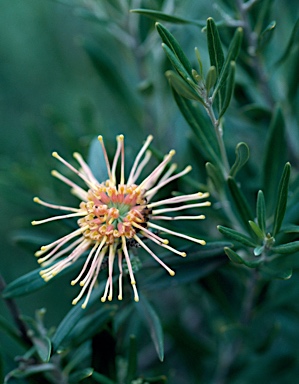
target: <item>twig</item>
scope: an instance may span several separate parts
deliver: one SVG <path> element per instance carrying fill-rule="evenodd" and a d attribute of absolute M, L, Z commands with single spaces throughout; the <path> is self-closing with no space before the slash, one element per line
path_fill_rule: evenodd
<path fill-rule="evenodd" d="M 14 300 L 10 299 L 7 299 L 3 298 L 4 301 L 18 329 L 23 340 L 28 346 L 32 346 L 33 344 L 29 336 L 28 335 L 28 328 L 25 323 L 21 320 L 20 313 L 20 311 Z M 0 293 L 2 293 L 6 286 L 6 284 L 2 276 L 0 274 Z"/>

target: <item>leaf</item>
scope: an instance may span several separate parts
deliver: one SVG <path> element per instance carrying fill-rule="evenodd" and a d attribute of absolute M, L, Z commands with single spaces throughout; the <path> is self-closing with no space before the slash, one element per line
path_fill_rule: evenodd
<path fill-rule="evenodd" d="M 94 371 L 92 375 L 92 377 L 97 383 L 104 384 L 117 384 L 115 383 L 117 382 L 113 381 L 107 377 L 95 371 Z"/>
<path fill-rule="evenodd" d="M 279 231 L 285 214 L 287 204 L 288 194 L 288 190 L 290 175 L 291 166 L 290 163 L 286 163 L 283 172 L 280 182 L 278 191 L 278 195 L 276 205 L 273 227 L 273 231 L 272 235 L 274 238 Z"/>
<path fill-rule="evenodd" d="M 261 49 L 269 42 L 273 35 L 274 34 L 270 32 L 273 32 L 276 26 L 276 21 L 271 21 L 268 25 L 259 36 L 258 39 L 258 48 Z"/>
<path fill-rule="evenodd" d="M 298 18 L 296 22 L 294 25 L 290 38 L 286 47 L 285 50 L 281 56 L 277 61 L 275 64 L 275 66 L 279 66 L 280 65 L 288 58 L 292 51 L 295 45 L 296 46 L 297 45 L 298 47 L 299 35 L 299 20 Z"/>
<path fill-rule="evenodd" d="M 88 157 L 88 164 L 91 169 L 93 174 L 98 181 L 105 180 L 109 179 L 106 163 L 102 149 L 99 141 L 97 137 L 96 139 L 92 140 L 89 150 Z"/>
<path fill-rule="evenodd" d="M 286 161 L 286 151 L 287 145 L 285 135 L 285 124 L 281 109 L 280 107 L 277 107 L 274 112 L 270 125 L 265 148 L 262 171 L 262 181 L 263 189 L 267 203 L 267 207 L 270 213 L 273 210 L 275 201 L 275 197 L 279 180 L 279 176 L 282 172 L 283 167 L 282 166 Z"/>
<path fill-rule="evenodd" d="M 217 79 L 217 74 L 215 66 L 211 66 L 208 71 L 206 78 L 205 87 L 206 85 L 206 91 L 208 95 L 209 93 L 209 92 L 215 84 Z"/>
<path fill-rule="evenodd" d="M 215 133 L 212 129 L 211 125 L 204 120 L 201 116 L 199 111 L 193 106 L 191 102 L 183 98 L 175 92 L 173 92 L 174 97 L 177 104 L 181 112 L 189 125 L 192 129 L 194 133 L 199 140 L 201 144 L 199 150 L 203 153 L 207 160 L 212 162 L 218 164 L 220 160 L 219 148 L 217 140 Z"/>
<path fill-rule="evenodd" d="M 92 338 L 96 334 L 109 322 L 116 312 L 117 306 L 107 305 L 103 304 L 98 310 L 91 314 L 86 314 L 84 317 L 77 321 L 76 325 L 72 328 L 68 335 L 64 339 L 64 344 L 72 342 L 72 344 L 77 345 L 81 344 L 85 341 Z"/>
<path fill-rule="evenodd" d="M 57 369 L 54 364 L 46 363 L 47 364 L 32 365 L 25 368 L 27 369 L 18 369 L 18 368 L 12 371 L 7 375 L 5 379 L 4 384 L 9 383 L 9 379 L 12 377 L 17 378 L 24 378 L 35 374 L 44 372 L 51 371 L 51 370 L 56 371 Z"/>
<path fill-rule="evenodd" d="M 211 181 L 214 187 L 215 191 L 219 192 L 218 193 L 223 190 L 224 186 L 224 179 L 222 174 L 218 167 L 214 166 L 212 163 L 208 162 L 205 165 L 206 170 L 207 174 Z"/>
<path fill-rule="evenodd" d="M 259 244 L 257 244 L 249 237 L 235 230 L 219 225 L 217 228 L 219 231 L 221 233 L 227 237 L 238 242 L 243 244 L 249 247 L 255 247 Z"/>
<path fill-rule="evenodd" d="M 231 249 L 227 247 L 225 247 L 224 250 L 229 259 L 233 262 L 239 264 L 243 264 L 250 268 L 254 268 L 261 264 L 263 260 L 259 259 L 251 259 L 243 257 L 242 257 Z"/>
<path fill-rule="evenodd" d="M 140 302 L 136 304 L 138 311 L 148 328 L 158 356 L 161 362 L 164 360 L 164 338 L 162 326 L 159 318 L 157 314 L 152 306 L 144 295 L 140 295 Z"/>
<path fill-rule="evenodd" d="M 68 273 L 78 268 L 83 264 L 83 260 L 79 260 L 52 278 L 49 282 L 45 282 L 40 275 L 41 268 L 37 269 L 26 274 L 15 280 L 7 285 L 3 292 L 3 298 L 10 298 L 17 297 L 29 294 L 39 289 L 44 287 L 48 284 L 55 279 Z"/>
<path fill-rule="evenodd" d="M 232 60 L 230 64 L 229 71 L 226 86 L 226 90 L 224 99 L 221 110 L 219 114 L 219 119 L 223 116 L 229 106 L 234 90 L 235 80 L 235 62 L 233 61 Z"/>
<path fill-rule="evenodd" d="M 45 363 L 49 362 L 51 354 L 51 349 L 52 347 L 51 342 L 49 338 L 45 336 L 41 337 L 33 337 L 31 338 L 38 354 L 43 363 Z"/>
<path fill-rule="evenodd" d="M 231 63 L 231 61 L 236 61 L 237 58 L 239 53 L 243 37 L 243 31 L 240 27 L 236 29 L 236 30 L 232 40 L 229 46 L 228 52 L 224 62 L 223 65 L 221 72 L 218 77 L 216 85 L 213 93 L 212 98 L 213 100 L 219 91 L 224 85 L 228 76 Z"/>
<path fill-rule="evenodd" d="M 208 17 L 207 22 L 207 37 L 208 49 L 210 60 L 210 65 L 215 66 L 216 70 L 217 78 L 218 78 L 221 72 L 224 62 L 224 56 L 220 39 L 217 27 L 213 19 Z M 218 111 L 222 110 L 222 99 L 224 99 L 224 95 L 225 89 L 217 95 L 217 103 Z"/>
<path fill-rule="evenodd" d="M 265 201 L 263 191 L 259 190 L 258 193 L 257 201 L 256 212 L 258 224 L 260 228 L 263 232 L 264 234 L 266 231 L 266 212 Z"/>
<path fill-rule="evenodd" d="M 170 84 L 175 90 L 178 94 L 188 99 L 191 99 L 196 100 L 201 102 L 202 100 L 198 94 L 194 91 L 194 89 L 179 76 L 174 72 L 170 70 L 165 73 L 165 74 Z"/>
<path fill-rule="evenodd" d="M 237 174 L 247 162 L 249 158 L 250 152 L 249 154 L 249 149 L 248 145 L 244 142 L 239 142 L 241 143 L 238 143 L 235 150 L 236 158 L 235 162 L 231 168 L 229 175 L 234 178 Z"/>
<path fill-rule="evenodd" d="M 182 65 L 186 71 L 189 75 L 191 79 L 193 78 L 192 73 L 192 68 L 190 63 L 179 44 L 172 34 L 161 24 L 160 23 L 156 23 L 156 28 L 162 40 L 167 46 L 173 52 L 177 59 Z"/>
<path fill-rule="evenodd" d="M 254 222 L 250 220 L 249 219 L 249 224 L 251 228 L 252 229 L 259 239 L 263 240 L 265 236 L 265 234 L 258 225 Z"/>
<path fill-rule="evenodd" d="M 286 225 L 281 228 L 281 232 L 288 233 L 299 233 L 299 225 Z"/>
<path fill-rule="evenodd" d="M 173 52 L 166 44 L 162 43 L 162 47 L 173 66 L 176 70 L 186 82 L 187 81 L 191 78 L 190 77 L 188 73 L 182 64 L 178 59 L 177 57 Z"/>
<path fill-rule="evenodd" d="M 76 384 L 81 381 L 93 375 L 94 369 L 92 368 L 86 368 L 79 371 L 73 373 L 69 376 L 68 381 L 70 384 L 72 383 Z"/>
<path fill-rule="evenodd" d="M 180 17 L 167 14 L 160 11 L 158 11 L 147 9 L 133 9 L 129 11 L 132 13 L 137 13 L 148 17 L 155 20 L 159 20 L 173 23 L 184 24 L 191 24 L 201 27 L 205 26 L 205 21 L 199 21 L 191 19 L 188 19 Z"/>
<path fill-rule="evenodd" d="M 289 243 L 276 246 L 274 246 L 271 248 L 273 252 L 280 254 L 291 254 L 299 251 L 299 241 L 295 241 Z"/>
<path fill-rule="evenodd" d="M 128 361 L 128 365 L 126 379 L 126 383 L 131 383 L 136 376 L 137 374 L 137 352 L 136 337 L 133 335 L 131 335 L 130 338 L 129 352 Z"/>
<path fill-rule="evenodd" d="M 57 328 L 55 333 L 52 338 L 53 349 L 54 353 L 62 344 L 66 338 L 75 326 L 86 313 L 86 309 L 82 309 L 81 306 L 86 298 L 82 298 L 67 314 L 61 322 Z M 97 287 L 93 289 L 88 303 L 88 307 L 92 306 L 102 293 L 104 288 L 105 282 L 101 282 Z"/>
<path fill-rule="evenodd" d="M 211 17 L 207 19 L 207 34 L 208 48 L 211 66 L 215 66 L 217 73 L 218 77 L 220 73 L 224 63 L 224 56 L 222 48 L 222 46 L 217 27 L 213 19 Z"/>
<path fill-rule="evenodd" d="M 251 209 L 247 200 L 241 190 L 238 186 L 235 180 L 235 179 L 230 176 L 229 176 L 227 180 L 228 186 L 235 205 L 243 226 L 250 234 L 250 228 L 251 228 L 248 222 L 249 220 L 253 221 L 254 219 L 254 215 Z"/>
<path fill-rule="evenodd" d="M 184 249 L 187 254 L 186 258 L 179 257 L 168 252 L 164 255 L 159 255 L 164 262 L 172 267 L 176 272 L 175 276 L 169 277 L 170 276 L 165 277 L 165 271 L 159 267 L 155 268 L 154 273 L 151 273 L 141 281 L 140 280 L 139 285 L 143 290 L 150 289 L 151 291 L 154 289 L 161 290 L 166 289 L 172 286 L 177 286 L 199 280 L 199 279 L 203 278 L 224 264 L 225 264 L 226 260 L 223 249 L 226 245 L 228 247 L 233 245 L 230 242 L 208 242 L 205 246 L 199 248 L 196 244 Z M 146 269 L 147 263 L 143 264 L 143 269 Z"/>
<path fill-rule="evenodd" d="M 263 266 L 260 270 L 263 274 L 270 278 L 280 279 L 285 280 L 290 279 L 292 275 L 292 269 L 288 269 L 284 270 L 280 269 L 272 268 L 268 266 Z"/>

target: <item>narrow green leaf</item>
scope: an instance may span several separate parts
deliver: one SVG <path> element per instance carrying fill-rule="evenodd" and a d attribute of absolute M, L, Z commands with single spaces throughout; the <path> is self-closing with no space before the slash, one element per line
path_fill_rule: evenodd
<path fill-rule="evenodd" d="M 221 172 L 218 167 L 214 166 L 212 163 L 208 162 L 205 165 L 206 170 L 207 174 L 211 181 L 214 187 L 215 191 L 219 192 L 218 193 L 224 189 L 224 185 L 225 185 L 223 176 Z"/>
<path fill-rule="evenodd" d="M 272 279 L 272 278 L 286 280 L 291 278 L 292 274 L 292 269 L 285 269 L 287 270 L 278 269 L 267 266 L 263 266 L 260 270 L 263 274 Z"/>
<path fill-rule="evenodd" d="M 259 190 L 257 198 L 256 212 L 258 224 L 261 229 L 265 234 L 266 230 L 266 212 L 265 201 L 263 191 Z"/>
<path fill-rule="evenodd" d="M 126 383 L 131 383 L 136 376 L 137 374 L 137 352 L 136 337 L 133 335 L 131 335 L 130 338 L 129 352 L 128 361 L 128 365 L 126 379 Z"/>
<path fill-rule="evenodd" d="M 137 13 L 145 16 L 155 20 L 159 20 L 178 24 L 188 24 L 195 25 L 201 27 L 205 26 L 205 24 L 206 24 L 204 20 L 200 21 L 197 20 L 184 18 L 167 14 L 160 11 L 151 10 L 149 9 L 133 9 L 129 11 L 132 13 Z"/>
<path fill-rule="evenodd" d="M 224 250 L 229 259 L 233 262 L 239 264 L 243 264 L 250 268 L 254 268 L 260 265 L 262 261 L 261 259 L 257 259 L 255 258 L 253 259 L 245 258 L 245 256 L 242 257 L 231 249 L 227 247 L 225 247 Z"/>
<path fill-rule="evenodd" d="M 287 145 L 285 135 L 285 124 L 281 109 L 280 107 L 277 107 L 274 112 L 269 129 L 264 154 L 262 173 L 262 181 L 263 189 L 267 203 L 267 209 L 272 213 L 274 206 L 276 193 L 280 175 L 282 173 L 283 167 L 287 159 L 286 152 Z"/>
<path fill-rule="evenodd" d="M 32 337 L 32 342 L 33 340 L 34 345 L 39 356 L 43 363 L 45 363 L 49 362 L 50 357 L 51 353 L 51 348 L 52 348 L 50 339 L 48 337 L 44 336 L 45 337 Z"/>
<path fill-rule="evenodd" d="M 238 57 L 243 37 L 243 31 L 240 27 L 236 29 L 234 36 L 229 46 L 228 52 L 226 57 L 220 74 L 218 77 L 216 85 L 213 92 L 212 99 L 214 99 L 219 90 L 223 87 L 225 83 L 229 73 L 230 65 L 231 61 L 236 61 L 237 57 Z"/>
<path fill-rule="evenodd" d="M 299 38 L 299 20 L 298 18 L 292 30 L 292 32 L 289 40 L 285 50 L 281 56 L 277 61 L 274 66 L 278 66 L 282 64 L 289 56 L 293 50 L 294 46 L 298 46 Z"/>
<path fill-rule="evenodd" d="M 48 282 L 45 282 L 40 275 L 41 268 L 35 270 L 28 273 L 28 274 L 24 275 L 12 282 L 7 285 L 3 292 L 3 298 L 11 298 L 26 295 L 46 286 L 46 285 L 50 283 L 54 280 L 78 268 L 82 265 L 83 261 L 79 260 L 70 266 L 54 277 Z"/>
<path fill-rule="evenodd" d="M 45 286 L 47 283 L 41 278 L 40 273 L 41 269 L 39 269 L 32 271 L 25 275 L 24 275 L 12 282 L 7 285 L 3 292 L 3 298 L 11 298 L 20 296 L 28 294 L 37 290 Z"/>
<path fill-rule="evenodd" d="M 236 158 L 235 162 L 231 168 L 229 175 L 234 178 L 241 169 L 247 162 L 249 158 L 250 153 L 249 152 L 249 148 L 247 144 L 243 142 L 239 142 L 241 143 L 238 143 L 235 150 Z"/>
<path fill-rule="evenodd" d="M 52 338 L 53 349 L 54 353 L 60 347 L 66 338 L 75 326 L 86 313 L 86 309 L 82 309 L 81 306 L 86 298 L 82 298 L 67 314 L 61 322 L 57 328 L 55 333 Z M 106 283 L 102 282 L 95 288 L 94 288 L 89 300 L 88 307 L 91 307 L 103 292 L 105 284 Z"/>
<path fill-rule="evenodd" d="M 231 249 L 227 247 L 225 247 L 224 250 L 229 259 L 233 262 L 239 264 L 244 264 L 243 261 L 243 259 L 235 252 Z"/>
<path fill-rule="evenodd" d="M 115 383 L 117 382 L 113 381 L 107 377 L 95 371 L 94 371 L 92 375 L 92 377 L 97 383 L 104 384 L 117 384 Z"/>
<path fill-rule="evenodd" d="M 173 66 L 180 75 L 187 81 L 187 79 L 190 79 L 190 77 L 184 66 L 182 64 L 178 59 L 176 55 L 173 52 L 166 44 L 162 43 L 162 47 L 164 50 L 167 56 L 171 62 Z"/>
<path fill-rule="evenodd" d="M 162 326 L 159 318 L 156 312 L 145 296 L 141 294 L 140 298 L 140 302 L 136 305 L 139 312 L 144 322 L 147 326 L 149 330 L 150 334 L 160 361 L 163 361 L 164 357 L 164 338 Z"/>
<path fill-rule="evenodd" d="M 198 62 L 199 68 L 199 73 L 202 78 L 203 76 L 203 66 L 201 58 L 200 53 L 197 47 L 195 47 L 195 54 Z"/>
<path fill-rule="evenodd" d="M 219 114 L 219 119 L 223 116 L 229 106 L 231 100 L 233 95 L 235 82 L 235 62 L 233 61 L 232 60 L 229 67 L 229 71 L 225 89 L 226 89 L 225 95 L 221 110 Z"/>
<path fill-rule="evenodd" d="M 234 178 L 233 178 L 229 176 L 227 180 L 228 186 L 234 203 L 236 207 L 243 226 L 250 234 L 250 226 L 248 222 L 249 220 L 254 221 L 254 215 L 247 200 L 241 190 L 238 186 Z"/>
<path fill-rule="evenodd" d="M 165 73 L 165 74 L 170 84 L 175 90 L 177 93 L 186 98 L 196 100 L 202 102 L 202 98 L 198 95 L 190 85 L 174 72 L 170 70 Z"/>
<path fill-rule="evenodd" d="M 281 232 L 288 233 L 299 233 L 299 225 L 286 225 L 281 228 Z"/>
<path fill-rule="evenodd" d="M 218 164 L 220 160 L 219 148 L 216 136 L 214 131 L 211 126 L 200 114 L 201 113 L 190 101 L 183 98 L 174 91 L 173 94 L 176 102 L 181 112 L 189 125 L 192 129 L 195 135 L 199 140 L 201 145 L 199 146 L 199 150 L 203 153 L 207 160 L 213 162 L 214 164 Z"/>
<path fill-rule="evenodd" d="M 219 225 L 217 228 L 219 231 L 221 233 L 227 237 L 249 247 L 255 247 L 259 244 L 257 244 L 249 237 L 235 230 Z"/>
<path fill-rule="evenodd" d="M 76 384 L 81 381 L 93 375 L 94 369 L 92 368 L 86 368 L 79 371 L 73 373 L 69 376 L 68 380 L 70 384 Z"/>
<path fill-rule="evenodd" d="M 161 24 L 160 23 L 156 23 L 156 28 L 162 40 L 170 49 L 175 55 L 179 61 L 185 69 L 189 75 L 192 80 L 192 68 L 190 63 L 179 44 L 172 34 Z"/>
<path fill-rule="evenodd" d="M 215 66 L 211 66 L 208 71 L 206 78 L 206 80 L 205 84 L 207 93 L 209 94 L 209 92 L 215 84 L 217 79 L 217 74 Z"/>
<path fill-rule="evenodd" d="M 273 32 L 276 26 L 276 21 L 271 21 L 268 25 L 259 36 L 258 39 L 258 48 L 261 49 L 267 44 L 268 44 L 270 40 L 273 36 Z"/>
<path fill-rule="evenodd" d="M 250 220 L 249 219 L 249 224 L 252 229 L 256 235 L 257 235 L 259 239 L 263 240 L 265 236 L 265 234 L 259 226 L 254 222 Z"/>
<path fill-rule="evenodd" d="M 213 19 L 211 17 L 207 19 L 207 34 L 208 48 L 211 66 L 215 66 L 217 73 L 218 77 L 220 73 L 224 63 L 224 56 L 222 48 L 222 44 L 220 38 L 217 27 Z"/>
<path fill-rule="evenodd" d="M 272 247 L 272 251 L 279 254 L 289 254 L 294 253 L 299 251 L 299 241 L 296 241 L 276 246 L 274 246 Z"/>
<path fill-rule="evenodd" d="M 288 195 L 288 191 L 290 175 L 291 167 L 290 163 L 286 163 L 283 172 L 280 182 L 278 190 L 278 194 L 274 219 L 272 236 L 275 237 L 276 235 L 279 231 L 285 214 L 287 203 Z"/>
<path fill-rule="evenodd" d="M 85 316 L 79 320 L 78 320 L 76 324 L 71 330 L 64 338 L 64 345 L 70 342 L 74 345 L 81 345 L 85 341 L 92 338 L 96 334 L 109 322 L 116 312 L 117 306 L 108 305 L 102 304 L 98 310 L 91 314 L 85 314 Z"/>

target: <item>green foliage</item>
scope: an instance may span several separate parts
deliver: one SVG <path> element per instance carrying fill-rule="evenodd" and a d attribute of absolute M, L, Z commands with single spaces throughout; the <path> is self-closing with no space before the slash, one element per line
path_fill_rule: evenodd
<path fill-rule="evenodd" d="M 233 384 L 254 382 L 293 383 L 298 379 L 299 263 L 299 188 L 298 35 L 297 2 L 277 0 L 216 2 L 216 10 L 207 2 L 140 1 L 137 9 L 130 9 L 131 1 L 64 0 L 60 1 L 21 2 L 19 10 L 6 0 L 2 4 L 0 30 L 5 37 L 0 52 L 7 59 L 0 64 L 1 94 L 4 101 L 0 184 L 2 245 L 0 267 L 7 284 L 1 278 L 0 355 L 0 381 L 6 383 L 100 383 L 105 384 L 192 383 Z M 171 277 L 133 244 L 129 249 L 141 301 L 132 302 L 127 264 L 123 272 L 124 300 L 105 303 L 100 301 L 108 271 L 104 264 L 86 309 L 81 308 L 84 298 L 71 308 L 69 304 L 76 288 L 69 285 L 69 278 L 84 265 L 80 258 L 48 283 L 42 279 L 33 254 L 39 246 L 63 236 L 76 222 L 52 224 L 38 232 L 29 227 L 32 219 L 47 217 L 47 209 L 42 210 L 32 204 L 32 197 L 41 194 L 54 204 L 64 204 L 68 190 L 50 178 L 49 171 L 54 164 L 49 155 L 54 149 L 67 156 L 74 151 L 81 151 L 99 181 L 107 178 L 105 159 L 98 145 L 97 135 L 103 135 L 110 160 L 113 152 L 115 136 L 121 133 L 126 137 L 126 157 L 130 162 L 146 135 L 153 134 L 156 139 L 151 150 L 157 160 L 172 147 L 177 151 L 178 168 L 189 162 L 193 168 L 191 175 L 170 184 L 167 193 L 201 191 L 210 193 L 211 207 L 205 207 L 206 220 L 170 221 L 170 228 L 207 241 L 205 246 L 176 239 L 171 245 L 188 256 L 152 250 L 176 272 Z M 67 206 L 78 206 L 76 198 L 70 197 Z"/>

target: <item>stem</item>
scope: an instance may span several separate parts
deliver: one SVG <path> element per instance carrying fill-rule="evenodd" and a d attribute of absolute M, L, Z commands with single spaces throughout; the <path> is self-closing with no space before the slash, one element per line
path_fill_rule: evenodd
<path fill-rule="evenodd" d="M 28 335 L 28 329 L 26 324 L 21 320 L 20 315 L 20 311 L 14 300 L 10 299 L 3 299 L 15 323 L 20 333 L 20 335 L 24 341 L 27 345 L 32 346 L 33 344 L 29 336 Z M 1 294 L 6 286 L 6 284 L 2 276 L 0 274 L 0 292 Z"/>
<path fill-rule="evenodd" d="M 223 139 L 223 132 L 222 123 L 217 119 L 216 118 L 213 108 L 213 102 L 211 98 L 209 98 L 205 88 L 202 91 L 202 96 L 204 100 L 204 107 L 214 127 L 220 151 L 223 167 L 223 175 L 225 179 L 227 178 L 229 171 L 230 168 L 228 160 L 224 142 Z"/>

